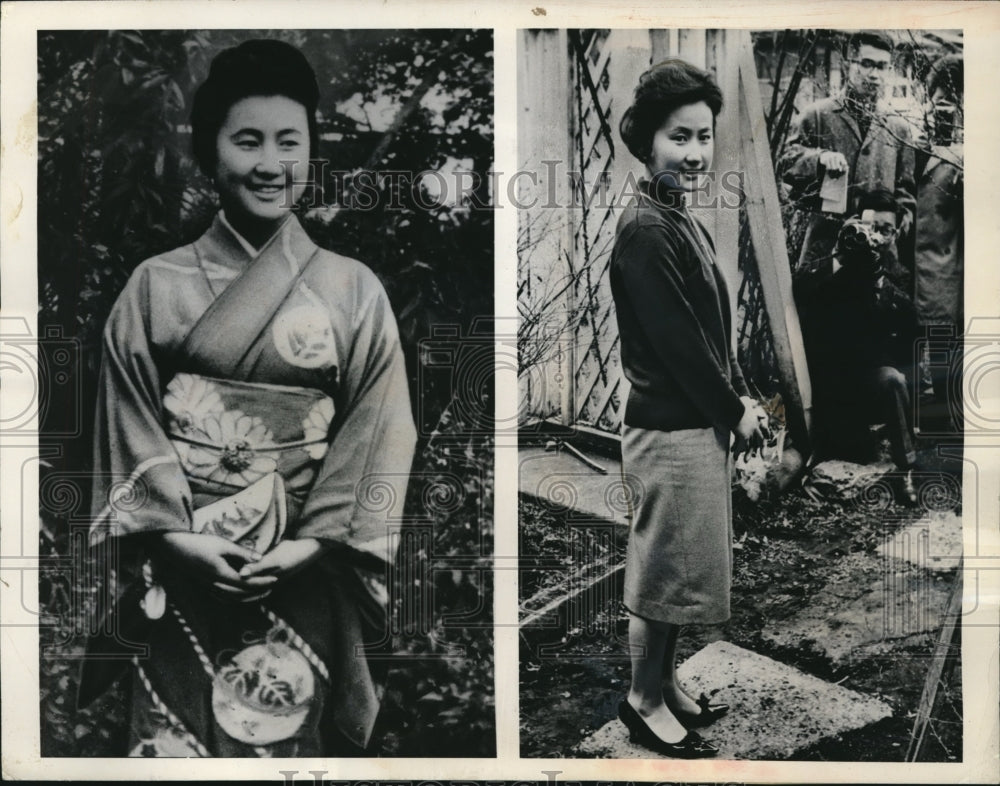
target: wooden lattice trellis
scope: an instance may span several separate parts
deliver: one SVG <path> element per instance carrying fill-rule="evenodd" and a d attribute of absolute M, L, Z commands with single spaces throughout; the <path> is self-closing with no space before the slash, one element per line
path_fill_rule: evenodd
<path fill-rule="evenodd" d="M 729 281 L 742 365 L 761 393 L 769 395 L 780 387 L 794 422 L 789 424 L 804 446 L 808 429 L 809 385 L 795 310 L 791 305 L 790 276 L 753 55 L 746 31 L 638 30 L 527 31 L 521 61 L 532 65 L 531 89 L 523 91 L 525 109 L 536 114 L 518 133 L 525 164 L 556 160 L 568 162 L 567 171 L 550 170 L 539 190 L 557 196 L 557 204 L 569 205 L 564 222 L 554 222 L 542 212 L 522 211 L 522 227 L 559 226 L 545 241 L 523 238 L 519 266 L 522 324 L 534 329 L 545 324 L 552 351 L 522 378 L 523 416 L 556 418 L 568 425 L 584 425 L 617 434 L 628 384 L 623 378 L 608 272 L 620 194 L 642 169 L 623 148 L 616 131 L 639 75 L 652 63 L 677 54 L 715 72 L 728 104 L 721 116 L 715 166 L 717 172 L 743 172 L 746 201 L 740 210 L 712 209 L 697 211 L 715 237 L 720 267 Z M 532 286 L 547 297 L 544 314 L 533 311 Z M 544 333 L 537 332 L 527 338 L 529 344 Z M 757 248 L 764 250 L 766 258 L 758 261 Z M 526 249 L 543 258 L 536 262 Z M 520 78 L 529 82 L 526 68 Z"/>
<path fill-rule="evenodd" d="M 615 157 L 615 138 L 611 124 L 611 103 L 622 98 L 610 95 L 608 31 L 569 31 L 569 39 L 574 70 L 573 94 L 575 119 L 573 138 L 575 179 L 574 197 L 579 203 L 574 229 L 573 258 L 584 261 L 574 294 L 577 311 L 572 341 L 576 350 L 574 376 L 575 422 L 616 432 L 620 424 L 620 402 L 618 394 L 622 379 L 616 326 L 608 272 L 616 218 L 610 199 L 599 198 L 601 188 L 611 182 L 611 165 Z"/>

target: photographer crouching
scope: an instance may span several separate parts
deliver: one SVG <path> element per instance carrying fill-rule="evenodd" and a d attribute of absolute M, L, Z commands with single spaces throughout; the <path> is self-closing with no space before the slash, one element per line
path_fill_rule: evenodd
<path fill-rule="evenodd" d="M 794 279 L 794 291 L 802 328 L 813 391 L 814 463 L 834 457 L 866 464 L 877 457 L 870 425 L 886 424 L 892 459 L 899 469 L 909 472 L 915 465 L 916 455 L 908 377 L 912 374 L 916 319 L 912 301 L 887 275 L 886 265 L 890 264 L 901 210 L 890 191 L 878 189 L 861 196 L 859 214 L 849 219 L 841 230 L 830 262 L 802 272 Z"/>

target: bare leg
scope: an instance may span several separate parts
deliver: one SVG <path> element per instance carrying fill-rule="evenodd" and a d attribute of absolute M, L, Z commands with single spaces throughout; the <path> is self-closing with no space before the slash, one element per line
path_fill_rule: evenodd
<path fill-rule="evenodd" d="M 676 647 L 678 626 L 653 621 L 630 614 L 629 637 L 632 671 L 631 686 L 628 701 L 655 734 L 667 743 L 677 743 L 686 736 L 686 730 L 665 705 L 663 695 L 664 658 L 668 653 L 668 643 L 672 638 L 671 656 Z"/>
<path fill-rule="evenodd" d="M 668 625 L 662 675 L 662 689 L 665 702 L 671 707 L 684 711 L 695 713 L 700 712 L 700 708 L 694 699 L 688 694 L 684 690 L 676 676 L 676 650 L 681 626 L 675 625 Z"/>

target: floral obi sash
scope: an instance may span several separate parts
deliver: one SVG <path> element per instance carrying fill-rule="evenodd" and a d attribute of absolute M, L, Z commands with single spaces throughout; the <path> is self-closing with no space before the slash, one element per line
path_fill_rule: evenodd
<path fill-rule="evenodd" d="M 262 488 L 287 494 L 287 516 L 294 520 L 315 478 L 318 466 L 328 450 L 334 405 L 330 397 L 315 389 L 217 379 L 189 373 L 177 373 L 167 386 L 163 402 L 166 432 L 177 453 L 190 485 L 195 510 L 254 486 L 256 492 L 239 498 L 259 499 Z M 221 516 L 233 519 L 242 508 L 231 506 L 232 510 L 220 508 Z M 196 517 L 196 529 L 202 529 L 210 522 L 202 515 Z M 283 502 L 274 504 L 283 509 Z"/>
<path fill-rule="evenodd" d="M 149 620 L 165 619 L 150 634 L 154 658 L 134 661 L 142 690 L 133 695 L 134 755 L 294 755 L 301 745 L 319 751 L 317 731 L 330 681 L 329 668 L 304 637 L 270 606 L 256 603 L 271 594 L 271 589 L 224 607 L 225 624 L 214 624 L 212 614 L 219 614 L 220 602 L 174 582 L 170 598 L 153 559 L 147 559 L 142 567 L 143 593 L 138 605 Z M 333 400 L 318 390 L 216 379 L 180 372 L 168 384 L 163 401 L 165 427 L 189 482 L 194 502 L 192 531 L 219 535 L 264 554 L 281 540 L 316 477 L 319 464 L 327 453 L 334 410 Z M 197 663 L 204 672 L 203 688 L 211 694 L 211 717 L 206 716 L 197 700 L 189 707 L 171 707 L 160 693 L 181 672 L 186 680 L 198 680 Z"/>

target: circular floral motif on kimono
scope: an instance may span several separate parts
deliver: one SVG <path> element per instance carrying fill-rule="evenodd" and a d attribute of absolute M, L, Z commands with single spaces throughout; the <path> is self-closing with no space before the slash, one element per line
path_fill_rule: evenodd
<path fill-rule="evenodd" d="M 229 441 L 223 449 L 220 463 L 224 468 L 237 473 L 242 472 L 252 466 L 255 456 L 254 450 L 246 439 L 239 438 Z"/>
<path fill-rule="evenodd" d="M 167 386 L 163 402 L 164 408 L 170 415 L 170 427 L 184 433 L 188 433 L 195 429 L 203 431 L 202 423 L 206 417 L 218 417 L 224 410 L 224 406 L 214 384 L 198 376 L 187 373 L 177 373 Z"/>
<path fill-rule="evenodd" d="M 324 457 L 328 449 L 328 441 L 330 425 L 334 414 L 334 408 L 333 401 L 328 397 L 324 397 L 313 406 L 302 423 L 304 441 L 309 442 L 304 448 L 310 458 L 318 460 Z"/>
<path fill-rule="evenodd" d="M 309 662 L 302 654 L 283 642 L 270 641 L 248 647 L 235 655 L 231 662 L 219 670 L 214 682 L 212 699 L 213 713 L 220 727 L 230 736 L 239 741 L 257 746 L 272 744 L 292 737 L 306 720 L 315 691 L 315 679 Z"/>
<path fill-rule="evenodd" d="M 276 349 L 282 359 L 293 366 L 303 368 L 325 368 L 333 365 L 336 357 L 336 351 L 332 326 L 325 310 L 315 305 L 301 305 L 289 309 L 278 314 L 273 324 L 272 333 Z"/>
<path fill-rule="evenodd" d="M 197 750 L 196 743 L 186 731 L 170 726 L 163 726 L 157 728 L 153 736 L 142 738 L 129 753 L 129 757 L 154 757 L 183 758 L 200 757 L 201 753 Z"/>
<path fill-rule="evenodd" d="M 273 435 L 260 418 L 248 415 L 239 410 L 223 411 L 218 417 L 210 416 L 203 420 L 204 433 L 213 446 L 175 442 L 175 447 L 185 446 L 178 451 L 183 465 L 192 475 L 210 480 L 246 487 L 277 468 L 277 453 L 263 448 L 273 445 Z"/>

